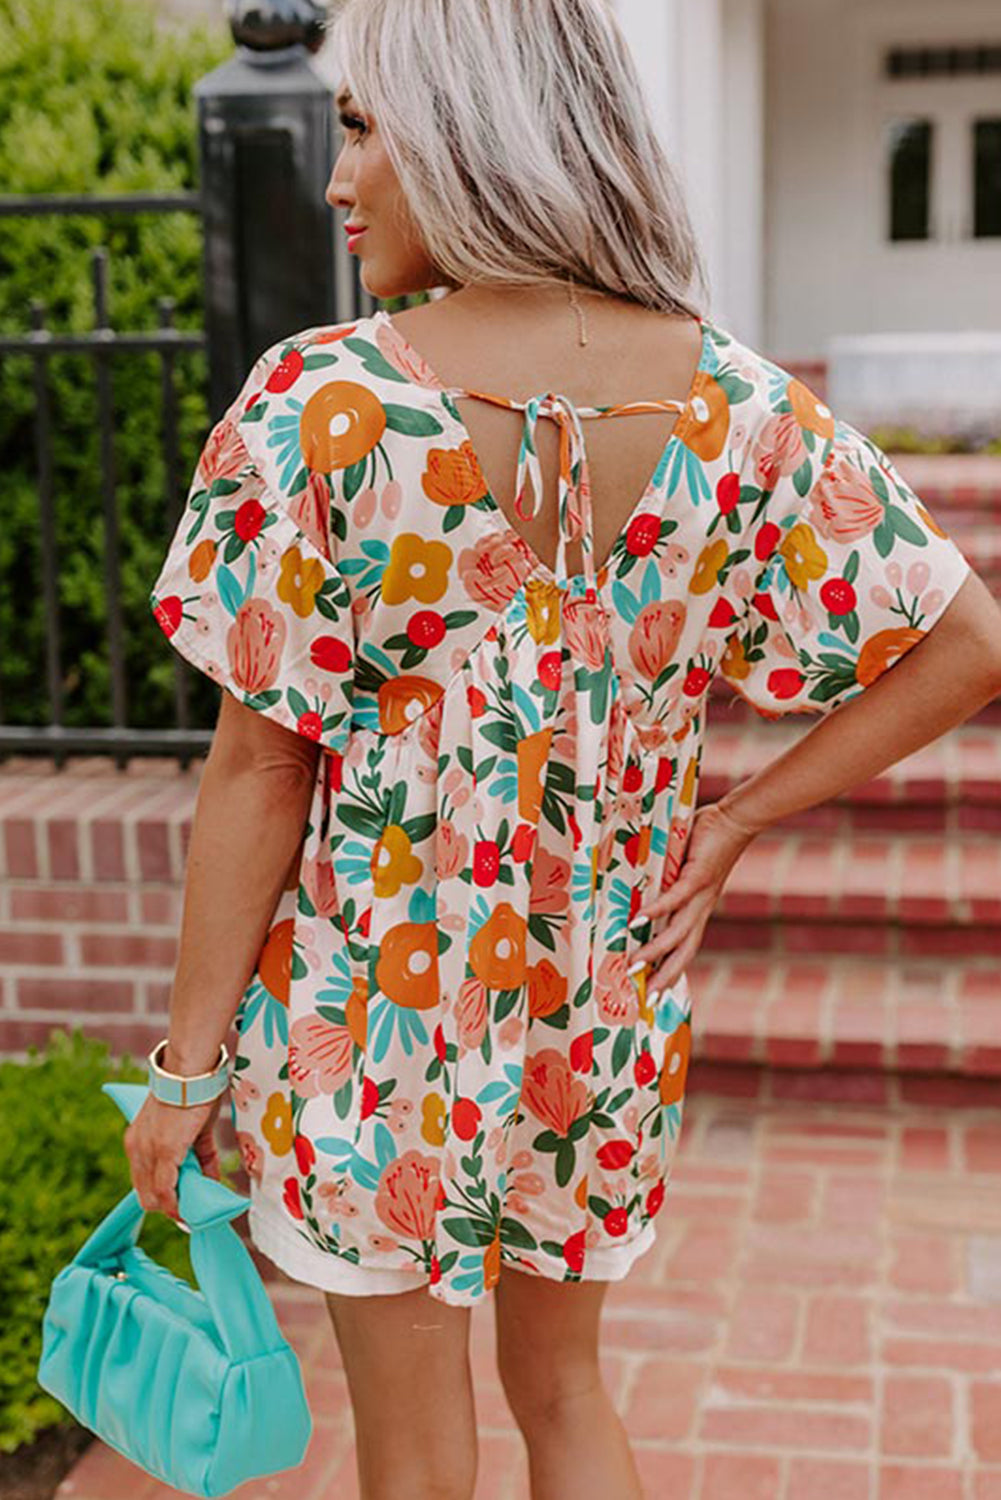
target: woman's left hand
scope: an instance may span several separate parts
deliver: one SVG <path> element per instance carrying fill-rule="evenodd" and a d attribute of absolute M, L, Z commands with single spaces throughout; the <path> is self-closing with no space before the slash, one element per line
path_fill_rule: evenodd
<path fill-rule="evenodd" d="M 150 1094 L 124 1133 L 124 1146 L 130 1163 L 133 1185 L 144 1210 L 163 1212 L 176 1221 L 180 1219 L 177 1190 L 180 1168 L 189 1148 L 193 1149 L 205 1175 L 220 1181 L 219 1157 L 214 1135 L 214 1126 L 221 1105 L 222 1095 L 206 1104 L 184 1107 L 169 1105 Z"/>

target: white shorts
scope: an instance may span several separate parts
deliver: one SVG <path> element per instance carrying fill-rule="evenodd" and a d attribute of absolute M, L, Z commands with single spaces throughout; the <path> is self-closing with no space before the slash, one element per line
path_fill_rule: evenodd
<path fill-rule="evenodd" d="M 325 1291 L 357 1296 L 408 1292 L 426 1284 L 429 1278 L 425 1271 L 405 1268 L 364 1267 L 316 1248 L 281 1222 L 251 1206 L 248 1216 L 248 1229 L 254 1245 L 290 1278 Z M 587 1275 L 581 1279 L 617 1281 L 625 1277 L 635 1260 L 652 1247 L 656 1238 L 655 1222 L 651 1219 L 637 1237 L 625 1245 L 594 1248 L 586 1253 Z M 504 1269 L 523 1270 L 518 1266 L 504 1263 Z"/>

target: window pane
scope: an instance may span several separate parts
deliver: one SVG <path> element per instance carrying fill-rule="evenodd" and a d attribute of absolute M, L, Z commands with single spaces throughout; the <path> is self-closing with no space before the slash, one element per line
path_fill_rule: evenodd
<path fill-rule="evenodd" d="M 974 120 L 974 237 L 1001 236 L 1001 118 Z"/>
<path fill-rule="evenodd" d="M 889 128 L 890 223 L 890 240 L 923 240 L 929 237 L 930 176 L 932 141 L 932 122 L 926 120 L 894 121 Z"/>

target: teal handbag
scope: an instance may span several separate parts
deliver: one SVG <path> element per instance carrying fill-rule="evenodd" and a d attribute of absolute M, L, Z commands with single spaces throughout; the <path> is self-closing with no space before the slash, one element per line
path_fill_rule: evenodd
<path fill-rule="evenodd" d="M 259 1271 L 229 1221 L 246 1211 L 250 1201 L 204 1173 L 190 1149 L 177 1178 L 180 1216 L 190 1228 L 190 1255 L 200 1291 L 153 1260 L 136 1244 L 144 1213 L 134 1189 L 111 1210 L 71 1261 L 55 1276 L 43 1321 L 43 1346 L 37 1382 L 103 1441 L 156 1478 L 195 1496 L 221 1496 L 242 1482 L 301 1464 L 313 1428 L 297 1356 L 282 1334 Z M 144 1102 L 149 1088 L 136 1084 L 110 1083 L 101 1086 L 131 1121 Z"/>

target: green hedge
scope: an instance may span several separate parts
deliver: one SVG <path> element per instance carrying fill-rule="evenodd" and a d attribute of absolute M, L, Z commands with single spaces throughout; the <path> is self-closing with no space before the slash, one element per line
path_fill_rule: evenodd
<path fill-rule="evenodd" d="M 77 1426 L 70 1412 L 38 1385 L 35 1377 L 42 1351 L 41 1325 L 54 1277 L 73 1257 L 99 1222 L 131 1188 L 131 1175 L 123 1144 L 126 1118 L 100 1086 L 109 1081 L 146 1083 L 146 1067 L 130 1057 L 114 1058 L 103 1040 L 57 1029 L 43 1052 L 29 1047 L 27 1061 L 0 1060 L 0 1119 L 2 1123 L 4 1167 L 0 1177 L 0 1452 L 9 1453 L 56 1425 Z M 138 1242 L 149 1255 L 195 1286 L 187 1237 L 163 1214 L 151 1213 L 143 1221 Z M 222 1180 L 237 1191 L 245 1191 L 235 1178 L 240 1159 L 236 1151 L 227 1154 L 221 1165 Z"/>
<path fill-rule="evenodd" d="M 227 28 L 163 31 L 145 0 L 0 0 L 0 180 L 4 192 L 24 194 L 194 190 L 197 186 L 197 116 L 191 86 L 234 50 Z M 11 335 L 29 331 L 31 300 L 44 299 L 50 329 L 77 333 L 93 328 L 91 246 L 106 245 L 109 251 L 109 318 L 116 328 L 133 332 L 158 326 L 157 299 L 172 296 L 177 328 L 203 327 L 201 222 L 195 213 L 0 219 L 0 329 Z M 63 353 L 48 361 L 54 433 L 52 456 L 56 500 L 66 719 L 71 726 L 109 723 L 110 685 L 102 572 L 103 542 L 95 372 L 90 357 Z M 114 355 L 114 442 L 122 560 L 122 587 L 131 721 L 144 727 L 172 723 L 172 664 L 146 603 L 166 542 L 159 361 L 151 354 Z M 0 693 L 7 722 L 32 725 L 47 722 L 42 599 L 32 369 L 28 356 L 0 356 L 0 470 L 3 474 L 3 525 L 0 529 Z M 208 429 L 207 359 L 197 352 L 176 356 L 181 486 L 190 473 Z M 196 681 L 196 721 L 209 725 L 217 690 Z"/>

